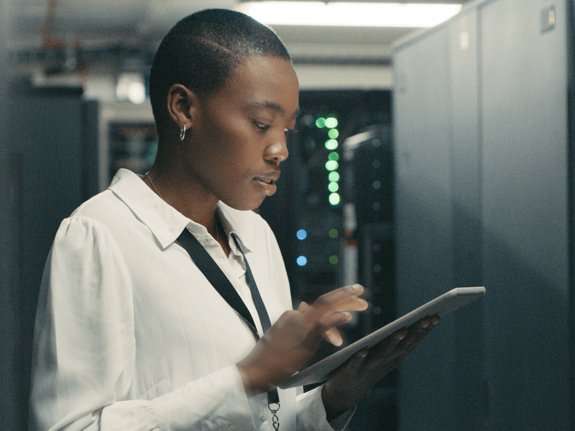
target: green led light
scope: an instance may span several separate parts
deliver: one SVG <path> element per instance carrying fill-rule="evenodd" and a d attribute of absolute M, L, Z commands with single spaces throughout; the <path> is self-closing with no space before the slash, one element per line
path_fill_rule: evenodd
<path fill-rule="evenodd" d="M 336 118 L 332 117 L 328 117 L 325 121 L 325 126 L 330 129 L 333 128 L 337 127 L 338 123 L 338 121 Z"/>
<path fill-rule="evenodd" d="M 328 136 L 333 139 L 334 139 L 338 138 L 339 134 L 338 130 L 336 129 L 330 129 L 328 133 Z"/>
<path fill-rule="evenodd" d="M 335 139 L 331 139 L 327 141 L 326 140 L 325 145 L 326 149 L 331 150 L 336 150 L 334 149 L 338 148 L 338 143 Z"/>
<path fill-rule="evenodd" d="M 338 230 L 334 228 L 330 230 L 328 234 L 330 238 L 334 239 L 337 238 L 338 234 Z"/>
<path fill-rule="evenodd" d="M 308 114 L 302 117 L 301 116 L 300 123 L 301 123 L 305 125 L 305 126 L 309 128 L 313 126 L 314 121 L 313 120 L 313 116 Z"/>
<path fill-rule="evenodd" d="M 331 160 L 338 161 L 339 159 L 339 154 L 336 152 L 332 152 L 328 155 L 328 159 Z"/>
<path fill-rule="evenodd" d="M 328 171 L 333 171 L 337 169 L 338 169 L 339 166 L 337 161 L 333 160 L 330 160 L 326 162 L 325 166 Z"/>
<path fill-rule="evenodd" d="M 330 255 L 329 262 L 330 264 L 335 265 L 339 262 L 339 260 L 338 256 L 334 255 L 332 255 L 331 257 Z"/>
<path fill-rule="evenodd" d="M 331 171 L 328 177 L 328 178 L 330 182 L 338 182 L 340 178 L 340 174 L 338 172 L 334 171 L 332 173 Z"/>
<path fill-rule="evenodd" d="M 338 191 L 339 189 L 339 184 L 336 182 L 330 182 L 328 186 L 328 190 L 333 193 Z"/>
<path fill-rule="evenodd" d="M 341 199 L 339 194 L 337 193 L 331 193 L 329 196 L 329 203 L 334 206 L 338 205 L 340 203 Z"/>
<path fill-rule="evenodd" d="M 323 118 L 321 117 L 316 119 L 316 125 L 318 128 L 322 128 L 325 127 L 326 120 Z"/>

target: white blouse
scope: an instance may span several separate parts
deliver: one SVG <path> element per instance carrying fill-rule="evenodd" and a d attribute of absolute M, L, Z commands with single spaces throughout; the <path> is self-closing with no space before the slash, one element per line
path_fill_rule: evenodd
<path fill-rule="evenodd" d="M 230 241 L 230 256 L 226 255 L 204 227 L 192 221 L 161 200 L 138 176 L 128 170 L 120 170 L 107 190 L 86 202 L 60 225 L 47 262 L 42 283 L 36 320 L 31 394 L 30 427 L 34 430 L 232 430 L 272 430 L 266 393 L 248 400 L 236 364 L 256 346 L 254 336 L 245 322 L 214 289 L 176 240 L 184 228 L 189 229 L 207 250 L 232 283 L 248 307 L 261 335 L 261 326 L 245 277 L 244 260 L 234 241 Z M 234 231 L 249 262 L 272 323 L 291 306 L 290 290 L 282 258 L 274 236 L 266 222 L 254 212 L 233 210 L 220 202 L 219 209 L 228 238 Z M 296 389 L 280 390 L 281 407 L 278 414 L 282 430 L 333 430 L 326 419 L 319 389 L 296 397 Z M 341 428 L 350 420 L 346 414 L 334 427 Z"/>

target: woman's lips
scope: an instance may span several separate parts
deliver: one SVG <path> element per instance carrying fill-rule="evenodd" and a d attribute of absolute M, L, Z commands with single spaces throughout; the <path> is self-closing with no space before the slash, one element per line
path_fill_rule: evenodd
<path fill-rule="evenodd" d="M 279 177 L 279 171 L 274 171 L 273 173 L 267 174 L 263 176 L 254 177 L 254 180 L 259 186 L 266 195 L 269 196 L 273 195 L 277 191 L 277 187 L 275 183 Z"/>
<path fill-rule="evenodd" d="M 269 178 L 255 177 L 254 179 L 257 181 L 263 182 L 269 184 L 274 184 L 275 182 L 274 180 Z"/>

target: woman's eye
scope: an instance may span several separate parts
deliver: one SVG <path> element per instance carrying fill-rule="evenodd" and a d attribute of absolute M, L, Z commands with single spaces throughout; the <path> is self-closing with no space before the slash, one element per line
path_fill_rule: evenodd
<path fill-rule="evenodd" d="M 271 125 L 259 122 L 260 121 L 254 121 L 255 126 L 261 131 L 264 131 L 270 128 L 271 126 Z"/>

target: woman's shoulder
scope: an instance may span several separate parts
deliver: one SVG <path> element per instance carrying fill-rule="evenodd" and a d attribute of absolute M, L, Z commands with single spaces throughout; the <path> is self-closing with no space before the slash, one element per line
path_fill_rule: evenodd
<path fill-rule="evenodd" d="M 135 195 L 134 201 L 138 196 L 138 186 L 142 186 L 139 176 L 125 169 L 120 169 L 114 177 L 109 187 L 105 190 L 97 194 L 84 202 L 70 214 L 70 219 L 91 220 L 105 224 L 110 224 L 114 225 L 126 221 L 132 222 L 135 216 L 121 195 Z"/>
<path fill-rule="evenodd" d="M 83 203 L 61 222 L 55 237 L 53 246 L 56 247 L 60 244 L 69 244 L 74 243 L 81 247 L 85 247 L 87 243 L 105 243 L 112 242 L 116 232 L 124 230 L 134 221 L 134 217 L 122 202 L 114 194 L 111 190 L 107 189 L 94 196 Z"/>
<path fill-rule="evenodd" d="M 74 221 L 95 224 L 107 225 L 120 223 L 131 214 L 126 207 L 114 194 L 111 190 L 107 189 L 89 199 L 76 208 L 68 218 L 70 221 Z"/>

